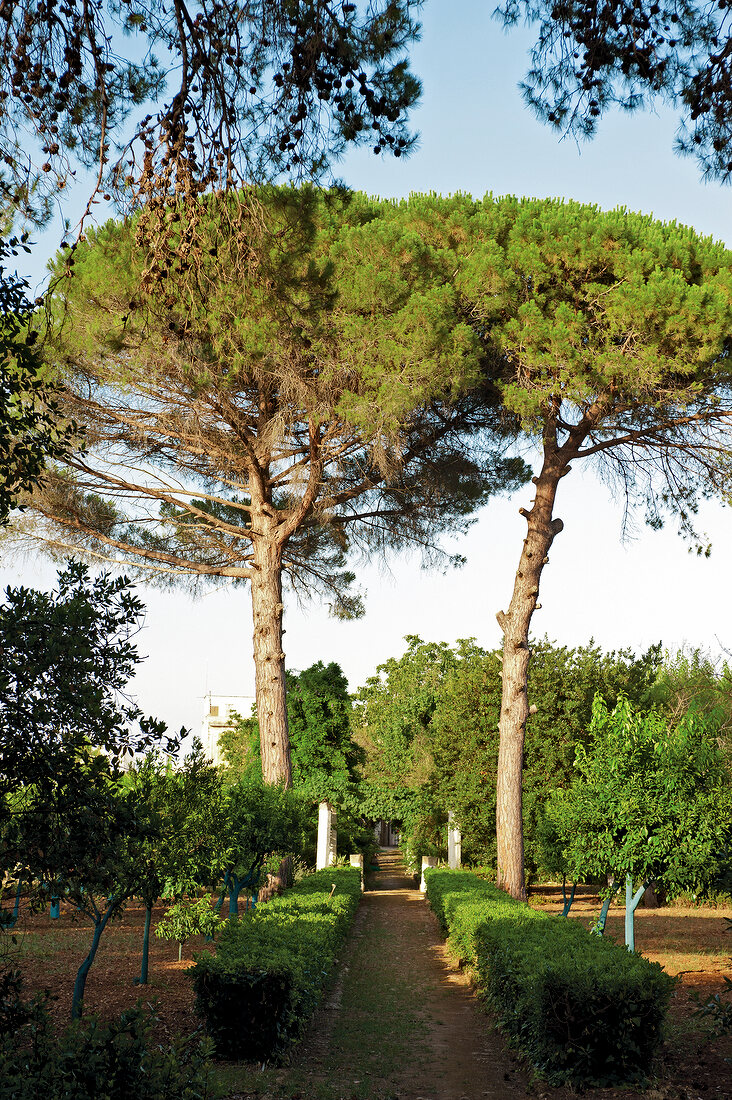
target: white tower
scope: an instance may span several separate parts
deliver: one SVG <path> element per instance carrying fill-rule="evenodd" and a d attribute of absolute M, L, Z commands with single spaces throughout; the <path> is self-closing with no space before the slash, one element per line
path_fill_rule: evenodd
<path fill-rule="evenodd" d="M 237 715 L 246 718 L 250 717 L 255 700 L 250 696 L 221 696 L 208 693 L 204 698 L 204 710 L 201 737 L 205 754 L 215 765 L 223 762 L 218 739 L 224 731 L 233 727 Z"/>

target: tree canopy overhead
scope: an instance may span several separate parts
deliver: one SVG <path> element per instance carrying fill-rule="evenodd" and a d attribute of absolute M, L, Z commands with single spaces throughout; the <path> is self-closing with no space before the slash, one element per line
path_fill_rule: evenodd
<path fill-rule="evenodd" d="M 409 71 L 407 50 L 419 35 L 416 0 L 370 0 L 365 4 L 299 0 L 175 0 L 168 4 L 155 0 L 77 2 L 6 0 L 0 14 L 0 154 L 3 163 L 0 191 L 6 205 L 39 222 L 50 214 L 53 197 L 68 184 L 74 162 L 97 169 L 96 190 L 114 190 L 122 204 L 162 195 L 177 197 L 274 178 L 284 171 L 307 176 L 320 176 L 348 143 L 371 144 L 375 151 L 401 155 L 413 144 L 406 117 L 420 95 L 419 83 Z"/>
<path fill-rule="evenodd" d="M 302 190 L 275 191 L 266 233 L 278 242 L 275 252 L 254 248 L 226 221 L 210 220 L 206 243 L 160 295 L 146 282 L 130 229 L 110 226 L 81 248 L 78 275 L 56 294 L 67 316 L 56 354 L 67 375 L 68 408 L 95 443 L 51 474 L 30 503 L 41 520 L 35 531 L 55 545 L 77 544 L 98 555 L 181 577 L 223 576 L 252 581 L 259 716 L 264 776 L 287 775 L 281 576 L 326 588 L 347 612 L 340 575 L 346 549 L 420 544 L 430 551 L 439 532 L 459 530 L 496 487 L 515 485 L 524 467 L 504 454 L 513 442 L 538 454 L 535 490 L 511 603 L 498 617 L 504 636 L 501 742 L 498 770 L 498 863 L 511 892 L 523 892 L 521 786 L 530 626 L 551 544 L 564 525 L 553 513 L 559 483 L 577 460 L 590 460 L 627 504 L 642 503 L 653 526 L 672 514 L 689 535 L 700 496 L 730 493 L 732 253 L 685 227 L 621 210 L 605 213 L 573 202 L 432 196 L 385 204 Z M 271 748 L 281 764 L 267 763 Z"/>
<path fill-rule="evenodd" d="M 30 252 L 26 236 L 0 241 L 0 525 L 6 522 L 10 511 L 21 492 L 30 490 L 41 475 L 47 457 L 62 457 L 77 433 L 75 425 L 59 416 L 55 388 L 44 375 L 42 360 L 35 345 L 38 334 L 29 324 L 35 308 L 27 297 L 28 283 L 6 270 L 5 262 L 22 250 Z"/>
<path fill-rule="evenodd" d="M 727 182 L 732 176 L 732 43 L 728 0 L 647 0 L 641 3 L 625 0 L 502 0 L 496 12 L 508 27 L 524 21 L 538 30 L 531 56 L 531 67 L 521 87 L 526 101 L 540 119 L 567 133 L 584 137 L 594 136 L 601 115 L 612 105 L 631 112 L 652 105 L 657 101 L 669 103 L 682 114 L 675 143 L 678 152 L 696 157 L 706 177 Z"/>

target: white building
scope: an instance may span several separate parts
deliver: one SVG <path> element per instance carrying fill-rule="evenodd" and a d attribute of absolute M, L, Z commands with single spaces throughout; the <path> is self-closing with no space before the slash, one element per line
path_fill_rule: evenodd
<path fill-rule="evenodd" d="M 250 717 L 255 700 L 253 696 L 225 696 L 209 694 L 204 697 L 204 711 L 201 738 L 206 755 L 215 765 L 223 762 L 219 746 L 219 737 L 223 731 L 233 727 L 236 715 L 246 718 Z"/>

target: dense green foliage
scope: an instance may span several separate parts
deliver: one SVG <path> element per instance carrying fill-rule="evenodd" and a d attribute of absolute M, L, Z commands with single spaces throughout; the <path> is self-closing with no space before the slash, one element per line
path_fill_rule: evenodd
<path fill-rule="evenodd" d="M 534 911 L 469 872 L 426 871 L 427 896 L 455 952 L 474 968 L 479 986 L 486 994 L 503 1028 L 549 1082 L 601 1085 L 620 1084 L 644 1080 L 661 1037 L 661 1028 L 675 982 L 662 968 L 607 941 L 590 935 L 575 922 Z"/>
<path fill-rule="evenodd" d="M 327 665 L 320 660 L 301 672 L 291 671 L 286 672 L 287 709 L 292 763 L 292 785 L 309 801 L 315 803 L 326 800 L 340 807 L 353 804 L 356 797 L 355 790 L 363 757 L 361 749 L 353 740 L 351 730 L 351 703 L 347 681 L 339 665 L 334 661 Z M 233 777 L 237 778 L 252 771 L 261 773 L 259 728 L 256 716 L 240 716 L 239 720 L 221 733 L 219 743 L 227 769 Z"/>
<path fill-rule="evenodd" d="M 139 628 L 144 609 L 126 578 L 102 574 L 92 579 L 86 566 L 72 561 L 58 575 L 57 590 L 48 593 L 22 587 L 7 589 L 0 610 L 0 651 L 4 654 L 0 671 L 0 816 L 8 793 L 24 786 L 72 780 L 77 759 L 92 750 L 103 749 L 113 761 L 164 737 L 165 725 L 142 716 L 140 710 L 125 697 L 124 688 L 140 658 L 132 639 Z M 167 737 L 166 746 L 171 749 L 177 742 Z"/>
<path fill-rule="evenodd" d="M 665 653 L 663 661 L 649 698 L 650 703 L 657 706 L 672 720 L 679 720 L 690 711 L 704 716 L 705 722 L 718 733 L 722 747 L 732 748 L 732 671 L 727 662 L 712 658 L 708 651 L 699 648 L 685 647 L 675 654 Z"/>
<path fill-rule="evenodd" d="M 229 911 L 231 915 L 238 913 L 238 899 L 241 891 L 246 888 L 255 898 L 262 883 L 267 860 L 278 855 L 282 857 L 302 850 L 307 807 L 295 790 L 263 784 L 261 777 L 245 776 L 236 784 L 223 786 L 223 819 L 219 838 L 220 852 L 220 868 L 229 892 Z"/>
<path fill-rule="evenodd" d="M 59 898 L 71 903 L 94 926 L 89 953 L 79 967 L 71 1012 L 80 1015 L 86 978 L 107 925 L 119 915 L 132 895 L 144 899 L 147 915 L 140 980 L 146 982 L 151 909 L 161 896 L 181 903 L 224 880 L 234 913 L 239 893 L 245 887 L 256 896 L 269 857 L 302 851 L 304 805 L 298 793 L 265 786 L 252 775 L 233 785 L 202 754 L 200 743 L 176 766 L 157 750 L 137 758 L 125 773 L 118 764 L 122 754 L 161 738 L 165 726 L 145 719 L 123 691 L 138 659 L 131 639 L 144 610 L 125 579 L 112 580 L 104 574 L 91 581 L 86 567 L 74 562 L 60 574 L 57 593 L 11 588 L 0 611 L 0 634 L 5 648 L 0 679 L 0 854 L 3 872 L 23 883 L 37 906 Z M 14 923 L 9 909 L 2 911 L 3 923 Z M 137 721 L 142 733 L 135 736 L 130 727 Z"/>
<path fill-rule="evenodd" d="M 36 1100 L 40 1096 L 52 1100 L 140 1100 L 210 1100 L 215 1094 L 207 1044 L 177 1041 L 166 1050 L 156 1044 L 150 1034 L 154 1018 L 139 1007 L 125 1012 L 118 1019 L 103 1023 L 92 1017 L 57 1034 L 43 1003 L 22 1001 L 16 980 L 0 979 L 0 1097 L 6 1100 Z"/>
<path fill-rule="evenodd" d="M 460 640 L 453 648 L 443 643 L 427 643 L 408 635 L 406 653 L 382 664 L 355 697 L 354 732 L 366 751 L 362 812 L 402 822 L 403 843 L 416 868 L 421 855 L 444 853 L 446 813 L 452 808 L 462 829 L 464 861 L 486 863 L 495 860 L 495 790 L 501 686 L 501 652 L 484 650 L 472 640 Z M 638 658 L 629 650 L 605 653 L 593 643 L 572 649 L 558 646 L 545 639 L 532 642 L 529 693 L 538 710 L 527 727 L 525 770 L 525 823 L 530 871 L 548 870 L 541 838 L 544 806 L 554 788 L 568 786 L 572 779 L 575 748 L 589 737 L 593 697 L 598 690 L 611 707 L 623 691 L 640 704 L 652 691 L 661 661 L 660 647 L 654 646 Z"/>
<path fill-rule="evenodd" d="M 291 751 L 293 788 L 312 810 L 312 823 L 302 852 L 307 861 L 314 862 L 316 841 L 316 805 L 322 801 L 329 801 L 338 811 L 338 848 L 341 853 L 364 852 L 367 857 L 373 845 L 373 832 L 363 824 L 363 817 L 369 817 L 369 808 L 365 802 L 360 772 L 365 754 L 352 735 L 351 701 L 345 677 L 338 663 L 318 661 L 303 672 L 286 672 L 287 709 Z M 234 777 L 261 776 L 260 740 L 257 717 L 240 717 L 236 723 L 222 732 L 219 743 L 227 766 L 227 773 Z"/>
<path fill-rule="evenodd" d="M 180 897 L 218 879 L 221 866 L 221 836 L 225 823 L 221 776 L 218 770 L 205 756 L 200 742 L 195 739 L 191 751 L 175 765 L 155 750 L 136 760 L 122 778 L 122 786 L 131 788 L 151 818 L 154 828 L 147 837 L 137 865 L 139 895 L 151 905 L 161 897 Z"/>
<path fill-rule="evenodd" d="M 356 771 L 363 757 L 351 736 L 350 712 L 351 707 L 347 681 L 339 665 L 332 661 L 326 666 L 321 660 L 298 674 L 289 674 L 287 682 L 287 704 L 293 768 L 293 783 L 308 800 L 317 802 L 326 800 L 341 806 L 353 801 L 353 788 L 358 776 Z"/>
<path fill-rule="evenodd" d="M 337 953 L 351 925 L 360 897 L 360 872 L 356 869 L 331 868 L 308 877 L 279 897 L 247 913 L 243 919 L 228 923 L 218 942 L 215 956 L 201 955 L 190 972 L 196 993 L 196 1006 L 221 1057 L 264 1060 L 283 1055 L 311 1015 L 320 998 Z"/>
<path fill-rule="evenodd" d="M 94 927 L 89 953 L 78 969 L 71 1014 L 80 1015 L 86 977 L 104 929 L 141 885 L 139 874 L 146 838 L 156 829 L 155 814 L 136 791 L 121 784 L 119 762 L 122 755 L 164 738 L 165 724 L 144 717 L 123 691 L 139 658 L 131 639 L 144 611 L 125 578 L 112 579 L 104 573 L 92 581 L 85 566 L 72 562 L 58 575 L 58 591 L 46 593 L 24 588 L 8 589 L 0 613 L 0 646 L 4 655 L 0 675 L 0 863 L 3 870 L 33 887 L 36 902 L 68 896 Z"/>
<path fill-rule="evenodd" d="M 655 881 L 671 896 L 685 890 L 702 892 L 717 876 L 730 845 L 732 802 L 729 765 L 717 743 L 717 731 L 693 710 L 674 723 L 657 711 L 638 712 L 624 696 L 611 710 L 599 696 L 594 702 L 589 742 L 577 746 L 574 778 L 568 789 L 555 791 L 548 803 L 547 814 L 560 840 L 566 873 L 576 879 L 613 877 L 618 882 L 629 876 L 635 887 Z"/>

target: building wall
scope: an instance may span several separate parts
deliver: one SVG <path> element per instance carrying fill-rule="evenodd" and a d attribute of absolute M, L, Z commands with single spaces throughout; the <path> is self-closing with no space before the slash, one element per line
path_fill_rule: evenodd
<path fill-rule="evenodd" d="M 202 725 L 201 738 L 206 756 L 216 765 L 222 762 L 219 746 L 219 738 L 222 732 L 232 727 L 233 723 L 233 715 L 237 714 L 245 718 L 250 716 L 255 700 L 250 696 L 228 696 L 208 694 L 204 698 L 204 711 Z"/>

